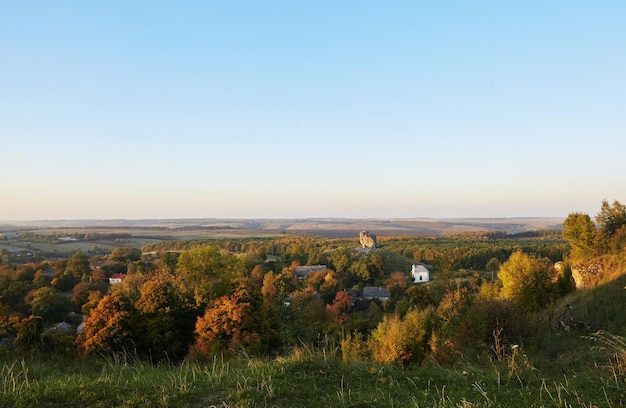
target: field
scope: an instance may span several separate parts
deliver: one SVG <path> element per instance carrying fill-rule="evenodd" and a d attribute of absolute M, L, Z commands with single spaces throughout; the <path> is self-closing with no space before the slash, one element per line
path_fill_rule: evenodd
<path fill-rule="evenodd" d="M 39 221 L 15 223 L 4 222 L 0 224 L 0 248 L 20 256 L 64 256 L 78 251 L 88 254 L 100 254 L 109 253 L 116 248 L 129 246 L 139 248 L 147 244 L 170 240 L 259 237 L 286 235 L 305 235 L 338 238 L 358 237 L 360 231 L 367 230 L 379 236 L 418 236 L 441 237 L 471 231 L 499 231 L 509 233 L 561 228 L 562 220 L 554 218 L 496 218 L 490 219 L 343 219 L 237 220 L 196 219 L 186 220 L 125 220 Z"/>

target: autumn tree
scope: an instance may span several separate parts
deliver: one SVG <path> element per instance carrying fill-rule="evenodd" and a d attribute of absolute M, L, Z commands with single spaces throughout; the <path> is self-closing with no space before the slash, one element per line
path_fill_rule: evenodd
<path fill-rule="evenodd" d="M 249 332 L 246 327 L 246 320 L 249 316 L 249 311 L 248 304 L 241 302 L 234 296 L 223 296 L 216 299 L 212 300 L 204 315 L 198 318 L 195 327 L 197 338 L 191 351 L 192 356 L 199 357 L 212 355 L 222 352 L 232 353 L 236 351 L 241 347 L 258 344 L 260 341 L 258 334 L 253 332 Z"/>
<path fill-rule="evenodd" d="M 405 365 L 413 363 L 418 364 L 422 361 L 428 350 L 428 340 L 430 336 L 430 321 L 432 312 L 431 309 L 421 310 L 415 309 L 408 312 L 404 318 L 402 318 L 396 314 L 385 316 L 372 333 L 370 338 L 369 345 L 373 358 L 378 362 L 382 364 L 389 364 L 400 363 Z"/>
<path fill-rule="evenodd" d="M 174 271 L 176 268 L 180 254 L 180 253 L 168 251 L 168 252 L 163 253 L 160 257 L 160 262 L 161 266 L 167 268 L 168 271 Z"/>
<path fill-rule="evenodd" d="M 50 285 L 51 280 L 52 278 L 46 275 L 45 271 L 41 269 L 38 269 L 35 274 L 33 278 L 33 283 L 37 288 Z"/>
<path fill-rule="evenodd" d="M 509 299 L 525 310 L 532 312 L 537 311 L 546 304 L 550 300 L 551 278 L 547 266 L 536 258 L 519 251 L 512 253 L 507 261 L 500 266 L 498 276 L 502 283 L 502 295 L 505 299 Z"/>
<path fill-rule="evenodd" d="M 73 288 L 72 293 L 71 301 L 74 307 L 75 311 L 80 311 L 84 304 L 86 304 L 89 300 L 90 292 L 97 291 L 103 294 L 107 292 L 109 288 L 108 284 L 104 282 L 80 282 Z"/>
<path fill-rule="evenodd" d="M 0 290 L 0 302 L 10 307 L 11 310 L 25 314 L 29 313 L 29 306 L 25 299 L 27 294 L 33 290 L 34 286 L 32 282 L 13 280 L 9 278 L 1 279 Z"/>
<path fill-rule="evenodd" d="M 487 271 L 494 272 L 498 270 L 500 266 L 500 261 L 495 257 L 491 257 L 487 263 L 486 262 L 485 268 Z"/>
<path fill-rule="evenodd" d="M 335 323 L 342 325 L 348 321 L 348 313 L 351 309 L 353 297 L 348 293 L 344 291 L 337 292 L 332 304 L 326 305 L 327 310 L 331 313 L 332 318 Z"/>
<path fill-rule="evenodd" d="M 79 350 L 85 355 L 89 355 L 94 353 L 121 352 L 128 352 L 129 350 L 134 354 L 134 347 L 133 342 L 134 334 L 133 330 L 136 325 L 136 314 L 133 306 L 122 290 L 116 290 L 102 298 L 96 307 L 91 310 L 87 319 L 84 324 L 84 329 L 77 337 L 76 342 Z"/>

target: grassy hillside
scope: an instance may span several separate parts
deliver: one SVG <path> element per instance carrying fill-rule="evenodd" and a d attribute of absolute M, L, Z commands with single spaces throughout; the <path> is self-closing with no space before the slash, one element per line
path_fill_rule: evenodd
<path fill-rule="evenodd" d="M 0 407 L 224 407 L 502 407 L 602 407 L 621 406 L 626 403 L 623 377 L 613 377 L 610 367 L 616 368 L 604 355 L 598 353 L 596 361 L 589 360 L 587 366 L 575 371 L 564 367 L 564 373 L 550 374 L 528 359 L 521 351 L 506 361 L 492 363 L 483 367 L 471 366 L 460 361 L 452 368 L 427 367 L 421 368 L 403 368 L 399 366 L 382 366 L 358 362 L 344 363 L 336 347 L 321 349 L 298 348 L 287 356 L 271 360 L 242 357 L 226 360 L 218 358 L 205 362 L 187 362 L 180 365 L 153 365 L 141 363 L 130 364 L 122 359 L 110 359 L 106 361 L 70 362 L 55 360 L 6 360 L 0 375 Z"/>

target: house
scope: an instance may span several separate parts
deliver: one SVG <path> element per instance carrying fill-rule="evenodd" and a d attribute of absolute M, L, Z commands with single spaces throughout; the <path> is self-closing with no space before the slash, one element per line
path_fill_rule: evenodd
<path fill-rule="evenodd" d="M 312 272 L 315 272 L 328 269 L 326 265 L 312 265 L 308 266 L 296 266 L 294 270 L 294 274 L 300 279 L 302 279 Z"/>
<path fill-rule="evenodd" d="M 389 290 L 379 287 L 364 287 L 362 293 L 362 297 L 365 299 L 377 299 L 383 301 L 389 300 L 391 295 Z"/>
<path fill-rule="evenodd" d="M 117 274 L 113 274 L 113 275 L 109 277 L 109 284 L 112 285 L 122 283 L 122 282 L 126 276 L 126 274 L 123 274 L 119 273 Z"/>
<path fill-rule="evenodd" d="M 413 276 L 414 283 L 428 282 L 429 280 L 429 271 L 424 265 L 418 264 L 414 264 L 412 265 L 411 274 L 412 278 Z"/>

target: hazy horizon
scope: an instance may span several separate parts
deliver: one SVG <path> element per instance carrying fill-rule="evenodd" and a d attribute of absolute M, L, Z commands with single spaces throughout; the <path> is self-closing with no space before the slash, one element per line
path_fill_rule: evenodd
<path fill-rule="evenodd" d="M 199 217 L 195 218 L 85 218 L 14 220 L 6 220 L 0 219 L 0 225 L 29 226 L 38 226 L 47 227 L 51 225 L 108 226 L 115 227 L 119 225 L 159 225 L 168 223 L 177 224 L 175 223 L 194 225 L 200 227 L 200 222 L 208 223 L 233 222 L 275 222 L 279 221 L 292 222 L 319 222 L 332 224 L 334 222 L 354 223 L 363 222 L 389 222 L 416 221 L 428 223 L 463 221 L 471 222 L 494 221 L 529 221 L 533 220 L 548 221 L 563 221 L 566 217 L 452 217 L 448 218 L 442 217 L 410 217 L 392 218 L 370 217 L 365 218 L 343 217 L 307 217 L 285 218 L 230 218 Z"/>
<path fill-rule="evenodd" d="M 0 149 L 0 220 L 150 219 L 447 218 L 565 218 L 570 212 L 598 213 L 602 200 L 626 202 L 626 186 L 622 162 L 626 144 L 626 53 L 625 1 L 504 3 L 493 1 L 449 4 L 412 2 L 320 2 L 305 4 L 279 1 L 223 3 L 189 1 L 180 3 L 130 2 L 33 1 L 0 3 L 0 76 Z"/>

